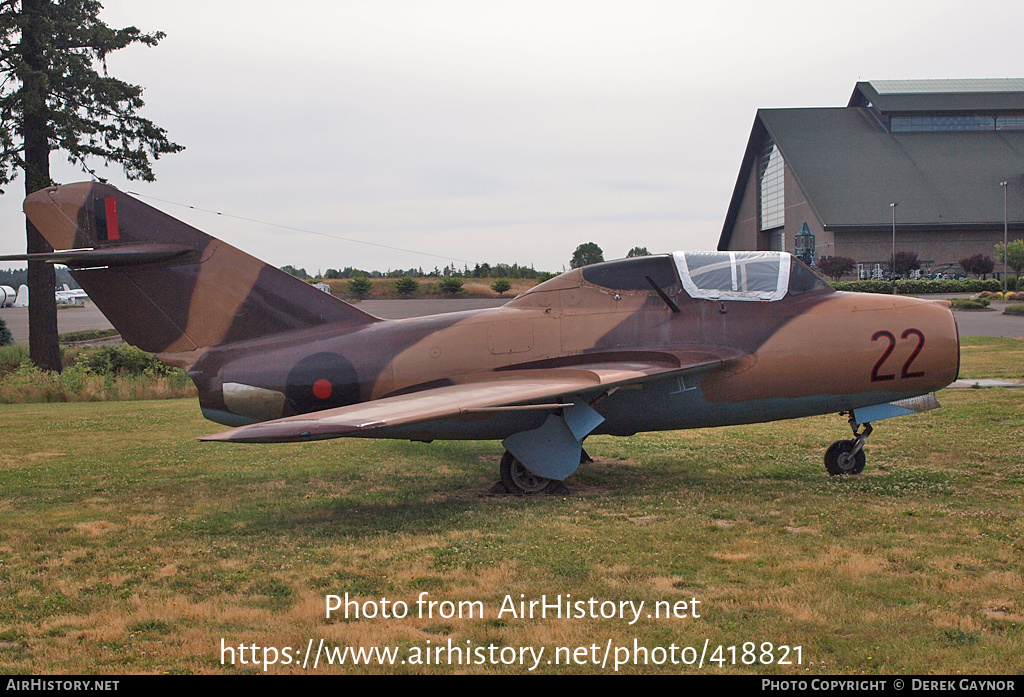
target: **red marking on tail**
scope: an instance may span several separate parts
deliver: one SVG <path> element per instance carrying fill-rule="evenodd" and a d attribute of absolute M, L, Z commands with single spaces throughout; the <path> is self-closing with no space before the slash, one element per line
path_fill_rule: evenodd
<path fill-rule="evenodd" d="M 116 198 L 104 198 L 106 218 L 107 236 L 107 240 L 120 240 L 117 212 Z"/>

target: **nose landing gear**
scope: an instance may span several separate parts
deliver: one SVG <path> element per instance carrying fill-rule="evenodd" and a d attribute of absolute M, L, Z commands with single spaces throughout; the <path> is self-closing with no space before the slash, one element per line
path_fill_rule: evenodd
<path fill-rule="evenodd" d="M 863 446 L 873 429 L 870 423 L 863 424 L 864 430 L 857 432 L 861 424 L 857 423 L 852 412 L 850 412 L 849 421 L 854 435 L 853 439 L 836 441 L 827 450 L 824 457 L 824 461 L 826 469 L 830 475 L 859 474 L 863 471 L 866 461 L 866 457 L 863 451 Z"/>

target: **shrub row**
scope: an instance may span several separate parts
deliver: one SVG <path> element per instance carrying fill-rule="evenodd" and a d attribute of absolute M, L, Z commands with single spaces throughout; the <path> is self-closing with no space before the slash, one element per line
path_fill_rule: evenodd
<path fill-rule="evenodd" d="M 953 309 L 970 310 L 986 309 L 990 305 L 990 301 L 987 299 L 971 298 L 954 298 L 949 301 Z"/>
<path fill-rule="evenodd" d="M 155 356 L 125 344 L 95 349 L 79 349 L 65 352 L 65 358 L 71 359 L 62 373 L 43 371 L 28 360 L 28 349 L 21 345 L 6 347 L 0 352 L 0 403 L 48 402 L 61 401 L 98 401 L 159 399 L 195 396 L 197 391 L 185 372 L 159 362 Z"/>
<path fill-rule="evenodd" d="M 985 291 L 995 292 L 1001 290 L 1002 286 L 1001 281 L 996 279 L 926 280 L 901 279 L 896 281 L 857 281 L 837 282 L 832 284 L 836 290 L 856 292 L 877 293 L 893 293 L 894 288 L 900 294 L 959 293 L 975 293 Z"/>
<path fill-rule="evenodd" d="M 1024 316 L 1024 303 L 1016 303 L 1007 305 L 1004 309 L 1003 314 L 1012 315 Z"/>
<path fill-rule="evenodd" d="M 64 333 L 60 334 L 58 338 L 61 343 L 67 343 L 87 341 L 118 336 L 119 332 L 115 329 L 90 329 Z"/>

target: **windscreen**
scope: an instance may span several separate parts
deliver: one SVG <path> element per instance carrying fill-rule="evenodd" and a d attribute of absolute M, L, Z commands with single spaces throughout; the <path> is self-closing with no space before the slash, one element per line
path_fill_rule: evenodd
<path fill-rule="evenodd" d="M 676 252 L 674 256 L 683 286 L 692 298 L 761 301 L 772 301 L 781 299 L 787 292 L 790 273 L 791 257 L 788 253 L 772 252 Z"/>

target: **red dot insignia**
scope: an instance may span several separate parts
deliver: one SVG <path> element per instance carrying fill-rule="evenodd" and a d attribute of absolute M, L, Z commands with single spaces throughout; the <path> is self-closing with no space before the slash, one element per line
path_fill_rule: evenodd
<path fill-rule="evenodd" d="M 326 379 L 318 379 L 313 386 L 313 392 L 314 396 L 321 400 L 325 400 L 330 397 L 333 391 L 333 385 Z"/>

